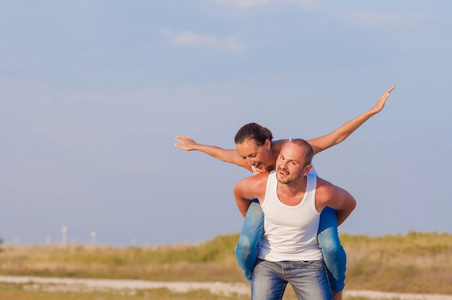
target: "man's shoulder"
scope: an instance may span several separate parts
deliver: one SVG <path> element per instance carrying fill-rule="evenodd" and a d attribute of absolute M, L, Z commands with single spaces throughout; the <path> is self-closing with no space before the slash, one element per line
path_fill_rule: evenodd
<path fill-rule="evenodd" d="M 333 196 L 336 191 L 336 186 L 329 182 L 319 177 L 317 177 L 316 197 L 320 200 L 322 199 L 326 200 Z"/>
<path fill-rule="evenodd" d="M 258 174 L 250 176 L 243 178 L 240 182 L 245 185 L 248 186 L 253 186 L 261 184 L 265 182 L 266 183 L 268 179 L 269 173 L 260 173 L 262 174 Z"/>
<path fill-rule="evenodd" d="M 255 198 L 262 199 L 265 195 L 267 181 L 269 174 L 265 173 L 266 174 L 259 174 L 251 176 L 244 178 L 238 182 L 234 188 L 234 194 L 240 195 L 247 199 L 251 199 Z"/>
<path fill-rule="evenodd" d="M 256 183 L 260 183 L 267 182 L 268 179 L 270 175 L 270 173 L 260 173 L 262 174 L 257 174 L 253 176 L 249 177 L 252 182 Z"/>

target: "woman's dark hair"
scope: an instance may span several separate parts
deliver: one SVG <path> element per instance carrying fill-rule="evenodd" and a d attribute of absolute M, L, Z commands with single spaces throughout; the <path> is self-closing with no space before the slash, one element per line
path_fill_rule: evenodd
<path fill-rule="evenodd" d="M 264 145 L 264 144 L 267 139 L 271 141 L 273 138 L 272 134 L 270 130 L 256 123 L 248 123 L 240 128 L 237 133 L 234 140 L 235 140 L 235 144 L 240 144 L 249 139 L 254 140 L 258 146 L 260 146 Z"/>

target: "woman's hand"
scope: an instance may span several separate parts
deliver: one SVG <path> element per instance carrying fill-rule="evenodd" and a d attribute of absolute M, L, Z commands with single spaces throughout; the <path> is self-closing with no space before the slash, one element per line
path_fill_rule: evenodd
<path fill-rule="evenodd" d="M 381 111 L 383 108 L 387 99 L 388 99 L 390 93 L 395 87 L 393 86 L 384 93 L 380 98 L 374 107 L 368 111 L 349 121 L 344 124 L 340 127 L 334 131 L 326 135 L 313 139 L 307 141 L 313 148 L 315 154 L 325 150 L 344 141 L 352 133 L 357 129 L 365 122 L 374 115 Z"/>
<path fill-rule="evenodd" d="M 390 92 L 395 88 L 394 86 L 389 89 L 381 96 L 376 104 L 371 110 L 372 113 L 379 113 L 383 108 L 387 99 L 388 99 Z"/>
<path fill-rule="evenodd" d="M 195 151 L 200 151 L 213 157 L 219 160 L 237 165 L 245 168 L 251 171 L 251 167 L 246 163 L 238 153 L 236 149 L 224 149 L 216 146 L 210 145 L 206 145 L 195 142 L 190 136 L 176 136 L 175 139 L 180 143 L 175 143 L 175 146 L 183 150 L 188 151 L 197 150 Z"/>
<path fill-rule="evenodd" d="M 187 151 L 196 150 L 196 145 L 198 145 L 190 136 L 184 137 L 186 136 L 176 136 L 175 139 L 181 144 L 175 143 L 175 146 L 183 150 Z"/>

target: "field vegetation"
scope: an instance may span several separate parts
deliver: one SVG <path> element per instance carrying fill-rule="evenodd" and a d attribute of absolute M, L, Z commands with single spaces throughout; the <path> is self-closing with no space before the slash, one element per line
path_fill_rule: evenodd
<path fill-rule="evenodd" d="M 137 279 L 161 281 L 207 281 L 244 282 L 234 254 L 238 235 L 232 234 L 218 237 L 198 245 L 180 245 L 153 247 L 137 247 L 119 248 L 100 246 L 30 246 L 24 247 L 4 246 L 0 254 L 0 275 L 16 275 L 85 278 Z M 444 233 L 423 233 L 414 232 L 404 235 L 369 236 L 341 234 L 341 240 L 348 256 L 346 289 L 367 289 L 385 291 L 417 293 L 433 293 L 452 294 L 452 235 Z M 9 285 L 3 285 L 0 295 L 15 290 Z M 192 299 L 204 299 L 201 293 Z M 110 299 L 122 299 L 112 295 Z M 224 299 L 219 297 L 206 299 Z M 75 294 L 73 299 L 78 299 Z"/>
<path fill-rule="evenodd" d="M 156 289 L 132 291 L 97 291 L 87 292 L 65 291 L 59 291 L 57 290 L 51 291 L 39 289 L 30 289 L 27 285 L 5 284 L 0 284 L 0 300 L 59 300 L 140 300 L 156 299 L 161 300 L 229 300 L 233 299 L 238 300 L 249 300 L 249 297 L 244 295 L 234 295 L 230 296 L 214 294 L 204 290 L 195 290 L 184 293 L 173 292 L 166 289 Z M 296 299 L 291 297 L 289 300 Z"/>

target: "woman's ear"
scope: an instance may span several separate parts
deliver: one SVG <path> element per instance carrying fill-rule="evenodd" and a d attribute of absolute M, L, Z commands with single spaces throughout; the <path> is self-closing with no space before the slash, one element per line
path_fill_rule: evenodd
<path fill-rule="evenodd" d="M 264 145 L 266 150 L 270 150 L 272 146 L 272 144 L 270 140 L 268 139 L 266 139 Z"/>

